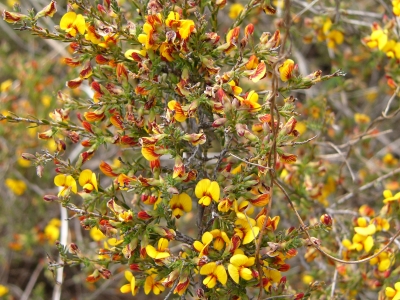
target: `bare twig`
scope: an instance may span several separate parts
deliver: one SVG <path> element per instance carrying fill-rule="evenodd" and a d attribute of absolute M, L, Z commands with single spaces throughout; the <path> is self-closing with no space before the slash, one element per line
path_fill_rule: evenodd
<path fill-rule="evenodd" d="M 258 164 L 250 162 L 235 155 L 231 153 L 228 153 L 228 155 L 232 156 L 241 161 L 247 164 L 253 165 L 258 167 L 261 168 L 270 170 L 273 168 L 268 167 Z"/>
<path fill-rule="evenodd" d="M 315 136 L 308 139 L 304 141 L 298 142 L 282 143 L 278 145 L 278 147 L 289 146 L 293 146 L 305 144 L 313 140 L 318 137 L 318 134 L 316 135 Z"/>
<path fill-rule="evenodd" d="M 382 112 L 383 117 L 385 117 L 386 118 L 390 108 L 390 106 L 392 102 L 395 98 L 399 92 L 400 91 L 400 87 L 398 86 L 393 94 L 388 101 L 387 104 L 386 108 L 385 108 L 384 112 Z"/>
<path fill-rule="evenodd" d="M 21 300 L 28 300 L 30 295 L 37 280 L 42 270 L 43 270 L 44 264 L 41 260 L 31 275 L 28 283 L 20 299 Z"/>
<path fill-rule="evenodd" d="M 338 147 L 332 143 L 330 142 L 328 142 L 328 146 L 329 145 L 334 149 L 343 157 L 344 161 L 347 166 L 353 181 L 353 183 L 356 179 L 354 174 L 348 161 L 347 157 L 345 157 Z"/>
<path fill-rule="evenodd" d="M 368 189 L 372 187 L 376 184 L 396 174 L 400 173 L 400 168 L 398 168 L 384 175 L 379 177 L 372 181 L 360 187 L 357 191 L 360 192 Z M 333 207 L 338 206 L 336 205 L 341 204 L 350 199 L 357 193 L 355 192 L 351 192 L 347 194 L 338 199 L 332 206 Z"/>

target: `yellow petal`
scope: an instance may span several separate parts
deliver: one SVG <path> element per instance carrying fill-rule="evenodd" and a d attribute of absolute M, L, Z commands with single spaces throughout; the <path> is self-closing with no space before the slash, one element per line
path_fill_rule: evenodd
<path fill-rule="evenodd" d="M 98 188 L 96 175 L 97 174 L 93 173 L 92 174 L 91 182 L 94 187 L 96 190 L 97 192 L 98 190 Z"/>
<path fill-rule="evenodd" d="M 391 264 L 390 259 L 385 259 L 383 260 L 379 263 L 378 270 L 381 272 L 385 271 L 389 269 Z"/>
<path fill-rule="evenodd" d="M 80 173 L 79 180 L 78 180 L 80 185 L 83 186 L 87 183 L 91 181 L 92 177 L 92 171 L 88 169 L 84 170 Z"/>
<path fill-rule="evenodd" d="M 367 253 L 371 250 L 374 245 L 374 241 L 372 237 L 373 236 L 368 236 L 364 242 L 364 246 L 365 250 Z"/>
<path fill-rule="evenodd" d="M 202 241 L 204 245 L 210 244 L 213 239 L 213 235 L 209 232 L 205 232 L 202 237 Z"/>
<path fill-rule="evenodd" d="M 54 179 L 54 182 L 56 186 L 64 186 L 65 184 L 66 175 L 62 174 L 58 174 L 60 175 L 56 175 Z"/>
<path fill-rule="evenodd" d="M 60 28 L 64 30 L 68 28 L 68 27 L 72 25 L 76 18 L 76 13 L 71 11 L 71 12 L 66 13 L 61 19 L 60 22 Z"/>
<path fill-rule="evenodd" d="M 154 259 L 157 255 L 158 253 L 156 249 L 151 245 L 147 245 L 146 248 L 146 252 L 148 256 Z"/>
<path fill-rule="evenodd" d="M 396 292 L 393 288 L 389 287 L 386 287 L 385 291 L 385 295 L 388 297 L 394 297 L 396 293 Z"/>
<path fill-rule="evenodd" d="M 121 287 L 120 290 L 121 293 L 127 293 L 131 292 L 131 284 L 129 283 L 130 284 L 126 284 Z"/>
<path fill-rule="evenodd" d="M 241 254 L 237 254 L 233 256 L 232 256 L 230 260 L 230 263 L 238 267 L 242 266 L 247 263 L 248 259 L 249 258 L 245 255 Z"/>
<path fill-rule="evenodd" d="M 204 247 L 204 246 L 200 241 L 196 241 L 193 243 L 193 247 L 199 252 L 201 252 Z"/>
<path fill-rule="evenodd" d="M 181 24 L 179 29 L 179 33 L 180 35 L 183 40 L 186 40 L 193 31 L 195 27 L 194 22 L 191 20 L 183 20 L 179 23 Z"/>
<path fill-rule="evenodd" d="M 183 193 L 179 195 L 179 201 L 182 206 L 183 210 L 186 212 L 190 212 L 192 209 L 192 201 L 191 197 L 187 194 L 185 193 Z"/>
<path fill-rule="evenodd" d="M 253 278 L 251 270 L 247 268 L 242 268 L 240 271 L 240 277 L 246 280 L 251 280 Z"/>
<path fill-rule="evenodd" d="M 76 27 L 81 35 L 85 34 L 86 28 L 85 20 L 83 16 L 84 15 L 78 14 L 74 22 L 75 27 Z"/>
<path fill-rule="evenodd" d="M 212 289 L 216 284 L 217 280 L 215 276 L 210 276 L 212 275 L 208 276 L 203 280 L 203 284 L 209 288 L 210 289 Z"/>
<path fill-rule="evenodd" d="M 216 181 L 212 181 L 208 189 L 211 195 L 213 200 L 218 201 L 220 196 L 220 188 L 217 182 Z"/>
<path fill-rule="evenodd" d="M 209 186 L 210 186 L 211 182 L 209 179 L 201 179 L 197 184 L 195 190 L 195 194 L 197 198 L 202 198 L 207 191 Z"/>
<path fill-rule="evenodd" d="M 253 226 L 251 230 L 247 232 L 246 233 L 245 238 L 244 236 L 243 243 L 244 245 L 249 243 L 253 241 L 258 235 L 260 230 L 259 227 Z"/>
<path fill-rule="evenodd" d="M 211 262 L 211 263 L 206 264 L 201 267 L 200 272 L 201 275 L 208 275 L 214 273 L 214 271 L 216 268 L 216 264 L 215 262 Z"/>
<path fill-rule="evenodd" d="M 127 281 L 131 282 L 132 278 L 133 278 L 133 274 L 129 271 L 125 271 L 124 275 L 127 280 Z"/>
<path fill-rule="evenodd" d="M 167 250 L 168 244 L 168 240 L 164 238 L 161 238 L 158 242 L 158 251 L 165 251 L 166 248 Z"/>
<path fill-rule="evenodd" d="M 233 281 L 238 284 L 239 282 L 239 277 L 240 279 L 239 272 L 239 271 L 237 267 L 232 264 L 229 264 L 228 267 L 228 272 Z"/>
<path fill-rule="evenodd" d="M 227 274 L 225 269 L 223 265 L 218 265 L 215 270 L 214 273 L 217 277 L 219 282 L 224 285 L 226 284 L 227 280 Z"/>
<path fill-rule="evenodd" d="M 366 236 L 373 235 L 376 231 L 376 226 L 373 224 L 371 224 L 366 227 L 354 227 L 355 232 L 361 235 Z"/>

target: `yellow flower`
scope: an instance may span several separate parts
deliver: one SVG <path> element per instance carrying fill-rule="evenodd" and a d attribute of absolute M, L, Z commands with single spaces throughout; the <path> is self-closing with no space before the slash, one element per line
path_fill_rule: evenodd
<path fill-rule="evenodd" d="M 388 299 L 391 300 L 399 300 L 400 298 L 400 282 L 396 282 L 394 286 L 396 288 L 394 289 L 390 287 L 386 287 L 385 291 L 385 295 L 390 298 Z"/>
<path fill-rule="evenodd" d="M 215 181 L 211 181 L 208 179 L 201 179 L 197 184 L 195 189 L 195 193 L 196 197 L 200 199 L 198 203 L 204 206 L 209 206 L 211 203 L 212 198 L 214 201 L 218 202 L 220 195 L 220 188 L 217 182 Z"/>
<path fill-rule="evenodd" d="M 60 220 L 58 219 L 53 218 L 44 229 L 44 233 L 50 244 L 52 244 L 58 239 L 60 234 L 60 230 L 59 228 L 61 224 Z"/>
<path fill-rule="evenodd" d="M 385 204 L 393 201 L 400 200 L 400 192 L 397 193 L 393 196 L 392 192 L 389 190 L 385 190 L 383 193 L 383 195 L 385 199 L 383 201 Z"/>
<path fill-rule="evenodd" d="M 67 13 L 61 18 L 60 23 L 60 28 L 65 31 L 70 35 L 74 37 L 75 37 L 78 32 L 82 35 L 85 33 L 86 29 L 86 25 L 84 17 L 80 14 L 76 14 L 76 13 L 71 11 Z"/>
<path fill-rule="evenodd" d="M 250 218 L 246 218 L 245 220 L 243 219 L 237 219 L 235 222 L 235 226 L 234 230 L 237 235 L 241 238 L 242 242 L 244 245 L 249 243 L 253 241 L 258 235 L 260 230 L 258 226 L 256 226 L 256 222 L 254 219 Z"/>
<path fill-rule="evenodd" d="M 181 194 L 173 196 L 170 201 L 170 206 L 172 210 L 172 214 L 178 219 L 183 215 L 183 212 L 190 212 L 192 209 L 192 201 L 191 197 L 187 194 L 185 193 L 181 193 Z"/>
<path fill-rule="evenodd" d="M 256 92 L 252 90 L 246 94 L 244 98 L 238 97 L 237 97 L 240 101 L 248 107 L 250 108 L 250 112 L 256 112 L 260 110 L 261 109 L 261 105 L 258 102 L 259 97 L 257 93 Z"/>
<path fill-rule="evenodd" d="M 27 187 L 24 181 L 8 178 L 5 180 L 5 184 L 15 195 L 19 196 L 23 194 L 26 191 Z"/>
<path fill-rule="evenodd" d="M 61 187 L 63 188 L 59 191 L 58 196 L 67 196 L 71 190 L 73 193 L 77 193 L 77 187 L 75 179 L 70 175 L 58 174 L 60 175 L 55 176 L 54 181 L 55 185 L 59 187 Z"/>
<path fill-rule="evenodd" d="M 302 278 L 303 283 L 304 283 L 308 285 L 312 282 L 314 281 L 314 277 L 310 275 L 304 275 Z"/>
<path fill-rule="evenodd" d="M 374 265 L 378 264 L 378 270 L 381 272 L 388 270 L 394 263 L 393 255 L 390 253 L 386 251 L 384 251 L 377 256 L 370 260 L 370 265 Z M 374 251 L 376 252 L 380 251 L 378 250 Z"/>
<path fill-rule="evenodd" d="M 97 192 L 98 190 L 97 181 L 96 176 L 97 175 L 90 170 L 88 169 L 81 171 L 79 178 L 79 183 L 83 188 L 83 190 L 87 193 L 89 193 L 95 189 Z"/>
<path fill-rule="evenodd" d="M 229 244 L 230 242 L 230 240 L 227 234 L 219 229 L 215 229 L 210 232 L 212 234 L 214 241 L 213 245 L 214 249 L 218 251 L 222 250 L 224 246 Z"/>
<path fill-rule="evenodd" d="M 4 296 L 5 295 L 9 292 L 9 289 L 5 286 L 0 284 L 0 297 Z"/>
<path fill-rule="evenodd" d="M 390 228 L 390 224 L 388 220 L 384 218 L 378 216 L 378 217 L 373 218 L 370 222 L 370 223 L 375 225 L 377 231 L 388 231 Z"/>
<path fill-rule="evenodd" d="M 387 153 L 382 159 L 383 163 L 390 166 L 396 166 L 398 164 L 399 160 L 392 155 L 391 153 Z"/>
<path fill-rule="evenodd" d="M 208 232 L 205 232 L 202 236 L 202 242 L 199 241 L 195 241 L 193 244 L 194 249 L 199 252 L 199 257 L 201 257 L 204 255 L 208 255 L 208 248 L 213 239 L 213 237 L 212 233 Z"/>
<path fill-rule="evenodd" d="M 243 11 L 244 7 L 243 5 L 239 3 L 235 3 L 230 6 L 229 17 L 234 20 L 238 17 L 241 12 Z"/>
<path fill-rule="evenodd" d="M 331 30 L 327 35 L 327 43 L 328 47 L 332 49 L 336 47 L 336 45 L 338 45 L 342 44 L 344 40 L 344 36 L 342 32 L 337 30 Z"/>
<path fill-rule="evenodd" d="M 227 274 L 225 269 L 223 265 L 217 265 L 217 263 L 213 262 L 206 264 L 201 267 L 200 272 L 201 275 L 207 275 L 207 277 L 203 280 L 203 284 L 209 288 L 209 289 L 213 288 L 216 284 L 217 280 L 223 285 L 225 285 L 227 281 Z"/>
<path fill-rule="evenodd" d="M 164 279 L 158 281 L 156 280 L 157 276 L 157 274 L 152 274 L 148 276 L 147 275 L 144 286 L 144 290 L 146 295 L 153 291 L 154 294 L 157 295 L 164 291 L 165 289 L 165 288 L 162 283 L 162 282 Z"/>
<path fill-rule="evenodd" d="M 124 285 L 120 288 L 121 293 L 127 293 L 131 292 L 134 297 L 138 290 L 138 287 L 135 285 L 136 283 L 135 277 L 133 275 L 130 271 L 125 271 L 125 274 L 124 272 L 125 277 L 129 283 Z"/>
<path fill-rule="evenodd" d="M 194 21 L 192 20 L 181 20 L 180 23 L 179 29 L 179 33 L 182 39 L 185 40 L 187 39 L 194 30 L 195 28 Z"/>
<path fill-rule="evenodd" d="M 354 115 L 354 119 L 357 124 L 366 124 L 370 122 L 370 117 L 364 114 L 359 113 L 355 113 Z"/>
<path fill-rule="evenodd" d="M 368 47 L 372 49 L 378 47 L 379 50 L 382 50 L 385 46 L 388 40 L 388 37 L 385 30 L 384 32 L 380 27 L 375 27 L 377 28 L 373 28 L 373 32 L 371 33 L 370 37 L 366 38 L 366 43 Z"/>
<path fill-rule="evenodd" d="M 106 238 L 106 237 L 101 230 L 95 227 L 93 227 L 91 228 L 89 233 L 91 238 L 95 241 L 100 241 Z"/>
<path fill-rule="evenodd" d="M 11 79 L 9 79 L 5 81 L 0 84 L 0 92 L 6 92 L 10 90 L 12 86 L 13 82 Z"/>
<path fill-rule="evenodd" d="M 251 280 L 253 277 L 252 271 L 247 267 L 254 265 L 255 259 L 254 257 L 250 257 L 250 258 L 243 254 L 236 254 L 231 257 L 230 262 L 228 266 L 228 271 L 231 278 L 238 284 L 239 284 L 239 279 L 242 278 L 246 280 Z"/>
<path fill-rule="evenodd" d="M 289 59 L 287 59 L 278 69 L 279 71 L 281 80 L 285 82 L 291 79 L 293 70 L 295 65 L 293 60 Z"/>
<path fill-rule="evenodd" d="M 193 20 L 180 20 L 180 15 L 176 12 L 171 11 L 168 16 L 165 22 L 168 27 L 173 28 L 177 28 L 181 39 L 186 40 L 195 29 L 195 25 Z"/>
<path fill-rule="evenodd" d="M 152 246 L 153 245 L 147 245 L 146 248 L 147 255 L 152 258 L 156 260 L 158 260 L 166 258 L 170 256 L 169 252 L 168 251 L 168 240 L 164 238 L 160 238 L 160 239 L 158 242 L 157 249 Z"/>

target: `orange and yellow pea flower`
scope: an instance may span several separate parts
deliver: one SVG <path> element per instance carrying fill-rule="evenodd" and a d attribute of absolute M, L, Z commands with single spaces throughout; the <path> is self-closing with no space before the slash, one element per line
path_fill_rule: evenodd
<path fill-rule="evenodd" d="M 207 277 L 203 280 L 203 284 L 208 288 L 210 289 L 214 288 L 218 281 L 223 285 L 225 285 L 227 281 L 227 274 L 225 269 L 223 265 L 218 264 L 215 262 L 210 262 L 210 263 L 203 265 L 200 270 L 200 274 L 203 275 L 207 275 Z"/>
<path fill-rule="evenodd" d="M 292 75 L 295 65 L 294 61 L 290 59 L 287 59 L 278 69 L 279 71 L 281 80 L 284 82 L 289 81 L 287 80 L 291 79 Z"/>
<path fill-rule="evenodd" d="M 175 120 L 179 122 L 184 122 L 187 118 L 187 114 L 182 108 L 181 104 L 175 100 L 172 100 L 168 102 L 168 107 L 170 110 L 175 112 L 174 117 Z"/>
<path fill-rule="evenodd" d="M 181 193 L 181 194 L 173 196 L 170 201 L 170 206 L 172 210 L 172 214 L 178 219 L 182 216 L 184 212 L 190 212 L 192 209 L 192 201 L 191 197 L 187 194 L 185 193 Z"/>
<path fill-rule="evenodd" d="M 68 12 L 61 18 L 60 23 L 60 28 L 65 31 L 70 35 L 74 38 L 78 33 L 82 35 L 85 33 L 86 29 L 86 25 L 84 17 L 80 14 L 75 14 L 77 13 L 70 11 L 72 12 Z"/>
<path fill-rule="evenodd" d="M 98 187 L 97 183 L 96 174 L 91 171 L 90 169 L 86 169 L 81 172 L 79 178 L 79 184 L 82 186 L 84 191 L 88 193 L 92 192 L 95 188 L 96 191 L 98 191 Z"/>
<path fill-rule="evenodd" d="M 219 184 L 215 181 L 211 181 L 208 179 L 201 179 L 197 184 L 195 189 L 195 193 L 196 197 L 200 199 L 198 203 L 204 206 L 208 206 L 211 204 L 211 200 L 218 202 L 220 195 L 220 189 Z"/>
<path fill-rule="evenodd" d="M 63 188 L 59 191 L 58 196 L 67 196 L 71 190 L 73 193 L 77 193 L 77 185 L 75 179 L 70 175 L 60 174 L 55 176 L 54 181 L 55 185 L 61 188 Z"/>
<path fill-rule="evenodd" d="M 133 297 L 134 296 L 135 296 L 138 291 L 138 287 L 136 286 L 136 282 L 135 278 L 131 272 L 126 270 L 124 274 L 126 279 L 129 283 L 124 285 L 120 288 L 121 293 L 127 293 L 131 292 Z"/>
<path fill-rule="evenodd" d="M 164 238 L 160 238 L 157 245 L 157 249 L 152 246 L 153 245 L 147 245 L 146 248 L 147 255 L 152 258 L 156 260 L 162 259 L 166 258 L 170 256 L 170 254 L 168 251 L 168 240 Z"/>
<path fill-rule="evenodd" d="M 261 105 L 258 103 L 259 95 L 253 90 L 246 94 L 244 98 L 238 97 L 239 101 L 248 107 L 250 108 L 250 112 L 256 112 L 260 110 L 261 109 Z"/>

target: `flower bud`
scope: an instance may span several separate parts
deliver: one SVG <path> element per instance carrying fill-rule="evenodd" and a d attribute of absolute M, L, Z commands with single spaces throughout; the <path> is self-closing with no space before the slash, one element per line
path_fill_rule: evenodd
<path fill-rule="evenodd" d="M 9 23 L 15 23 L 28 19 L 28 16 L 26 15 L 14 12 L 9 12 L 4 10 L 2 14 L 3 20 L 4 20 Z"/>
<path fill-rule="evenodd" d="M 38 165 L 36 168 L 36 170 L 37 176 L 41 178 L 43 174 L 44 168 L 42 165 Z"/>
<path fill-rule="evenodd" d="M 152 218 L 152 216 L 145 211 L 143 210 L 139 212 L 138 213 L 138 218 L 142 220 L 148 220 Z"/>
<path fill-rule="evenodd" d="M 325 225 L 329 227 L 333 225 L 332 224 L 333 221 L 331 216 L 327 214 L 325 214 L 320 217 L 320 222 Z"/>
<path fill-rule="evenodd" d="M 51 202 L 59 200 L 59 198 L 55 195 L 45 195 L 43 198 L 43 200 L 47 202 Z"/>
<path fill-rule="evenodd" d="M 36 160 L 36 156 L 32 154 L 28 153 L 22 153 L 21 156 L 23 159 L 30 161 L 32 161 Z"/>
<path fill-rule="evenodd" d="M 57 11 L 56 5 L 56 1 L 54 0 L 52 0 L 50 4 L 49 4 L 36 14 L 35 19 L 37 19 L 41 17 L 46 16 L 53 17 L 53 16 Z"/>

